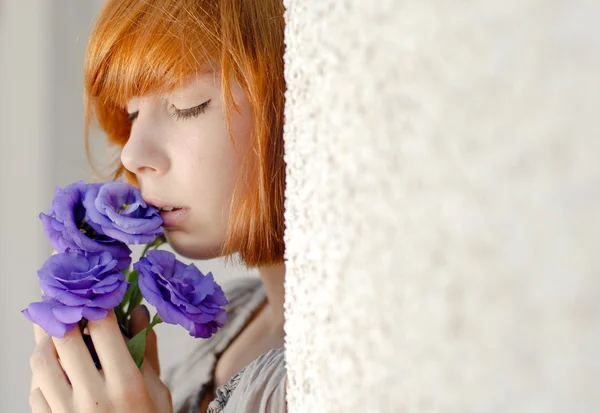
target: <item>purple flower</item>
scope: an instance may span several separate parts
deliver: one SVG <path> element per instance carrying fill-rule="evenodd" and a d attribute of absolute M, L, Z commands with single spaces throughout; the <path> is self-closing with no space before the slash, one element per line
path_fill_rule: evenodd
<path fill-rule="evenodd" d="M 106 183 L 101 186 L 90 187 L 83 200 L 83 204 L 86 210 L 86 222 L 97 232 L 128 244 L 145 244 L 153 242 L 155 238 L 163 233 L 161 226 L 163 221 L 157 208 L 147 205 L 141 196 L 139 189 L 120 180 Z"/>
<path fill-rule="evenodd" d="M 221 287 L 215 282 L 211 273 L 204 275 L 193 265 L 186 265 L 177 260 L 174 254 L 167 251 L 157 250 L 152 250 L 138 262 L 134 264 L 134 269 L 138 271 L 138 285 L 143 296 L 149 303 L 156 307 L 159 315 L 164 322 L 172 324 L 179 324 L 188 330 L 191 336 L 196 337 L 209 338 L 226 322 L 226 310 L 221 307 L 228 303 Z"/>
<path fill-rule="evenodd" d="M 64 337 L 65 333 L 73 329 L 82 317 L 91 320 L 98 320 L 104 318 L 108 314 L 104 310 L 86 307 L 80 308 L 69 307 L 52 298 L 43 296 L 41 302 L 32 302 L 22 313 L 32 322 L 40 326 L 50 335 L 54 337 Z"/>
<path fill-rule="evenodd" d="M 99 253 L 107 250 L 118 262 L 118 269 L 125 269 L 130 265 L 131 261 L 130 255 L 131 251 L 125 244 L 95 231 L 86 221 L 86 211 L 82 201 L 89 190 L 95 191 L 103 184 L 86 184 L 81 180 L 62 189 L 57 188 L 51 207 L 47 214 L 41 213 L 40 215 L 46 235 L 58 253 L 72 251 L 86 253 Z"/>
<path fill-rule="evenodd" d="M 65 332 L 69 331 L 83 318 L 91 320 L 98 320 L 106 317 L 109 311 L 121 303 L 129 285 L 124 276 L 117 268 L 118 261 L 108 252 L 84 255 L 74 252 L 69 252 L 52 255 L 38 272 L 43 293 L 42 302 L 31 303 L 22 313 L 31 321 L 39 325 L 49 334 L 58 337 L 63 337 Z"/>

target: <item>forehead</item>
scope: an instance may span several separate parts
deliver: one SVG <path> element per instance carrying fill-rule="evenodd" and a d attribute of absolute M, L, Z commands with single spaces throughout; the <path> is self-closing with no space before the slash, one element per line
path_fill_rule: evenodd
<path fill-rule="evenodd" d="M 220 75 L 220 71 L 216 69 L 218 68 L 208 67 L 206 65 L 198 70 L 182 78 L 178 85 L 171 90 L 169 94 L 175 95 L 189 92 L 190 89 L 199 88 L 214 87 L 219 85 Z"/>

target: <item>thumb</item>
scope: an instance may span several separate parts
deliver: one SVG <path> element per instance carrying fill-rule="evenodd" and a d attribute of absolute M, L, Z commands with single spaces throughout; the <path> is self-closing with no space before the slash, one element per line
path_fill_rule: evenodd
<path fill-rule="evenodd" d="M 149 325 L 150 313 L 145 305 L 140 305 L 132 309 L 130 327 L 132 337 Z M 158 356 L 157 339 L 154 328 L 147 334 L 145 353 L 145 362 L 149 362 L 152 367 L 159 376 L 160 374 L 160 366 Z"/>

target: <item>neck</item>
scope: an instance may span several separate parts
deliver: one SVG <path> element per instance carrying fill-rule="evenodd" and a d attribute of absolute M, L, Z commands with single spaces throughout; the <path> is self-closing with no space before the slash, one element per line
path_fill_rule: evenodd
<path fill-rule="evenodd" d="M 275 266 L 265 267 L 259 267 L 258 270 L 263 285 L 265 289 L 268 303 L 265 311 L 269 313 L 272 328 L 272 332 L 283 329 L 284 319 L 284 302 L 285 296 L 284 292 L 285 266 L 284 264 L 279 264 Z"/>

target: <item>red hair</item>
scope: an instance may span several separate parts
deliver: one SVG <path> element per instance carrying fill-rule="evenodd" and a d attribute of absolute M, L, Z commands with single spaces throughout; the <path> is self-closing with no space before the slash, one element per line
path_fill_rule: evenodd
<path fill-rule="evenodd" d="M 225 116 L 228 121 L 236 108 L 228 80 L 233 76 L 247 95 L 253 112 L 252 151 L 244 162 L 243 169 L 232 199 L 228 236 L 222 248 L 223 256 L 238 252 L 248 267 L 282 264 L 284 248 L 283 236 L 284 226 L 283 218 L 285 171 L 283 156 L 283 117 L 285 82 L 283 73 L 284 31 L 283 5 L 280 0 L 110 0 L 105 3 L 97 19 L 88 44 L 84 72 L 86 110 L 85 135 L 88 158 L 92 163 L 89 145 L 89 126 L 95 117 L 111 143 L 123 147 L 129 138 L 131 126 L 127 121 L 126 102 L 133 97 L 154 93 L 167 93 L 180 85 L 183 79 L 198 70 L 203 63 L 218 62 L 221 77 Z M 123 176 L 134 185 L 137 179 L 119 162 L 112 178 Z"/>

